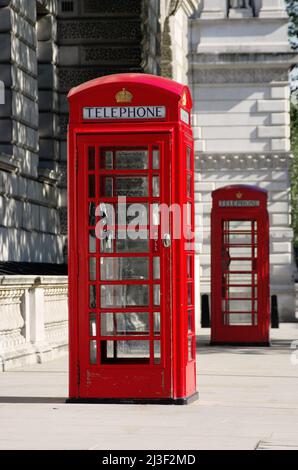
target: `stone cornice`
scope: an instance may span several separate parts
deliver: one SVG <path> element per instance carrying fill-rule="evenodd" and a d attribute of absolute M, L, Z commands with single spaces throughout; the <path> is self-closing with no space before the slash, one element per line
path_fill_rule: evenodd
<path fill-rule="evenodd" d="M 289 67 L 298 62 L 298 55 L 296 52 L 289 50 L 290 51 L 277 53 L 271 52 L 250 52 L 242 53 L 236 52 L 220 53 L 216 52 L 212 53 L 210 52 L 200 53 L 194 52 L 189 55 L 189 60 L 192 68 L 221 68 L 225 67 L 232 68 L 251 68 L 252 66 L 257 67 Z"/>
<path fill-rule="evenodd" d="M 288 169 L 293 157 L 291 153 L 278 152 L 248 153 L 203 153 L 198 151 L 195 153 L 196 163 L 196 169 L 198 170 L 202 169 L 207 170 L 237 170 L 241 171 L 242 170 L 246 171 L 255 170 L 279 170 Z"/>
<path fill-rule="evenodd" d="M 236 67 L 222 66 L 220 70 L 215 67 L 202 66 L 198 67 L 192 67 L 189 73 L 189 77 L 190 83 L 207 85 L 230 84 L 272 83 L 288 83 L 289 78 L 288 73 L 289 66 L 285 67 L 284 65 L 276 67 L 263 67 L 257 64 L 254 67 L 252 63 L 250 67 Z"/>
<path fill-rule="evenodd" d="M 230 18 L 226 16 L 218 17 L 206 17 L 202 18 L 197 16 L 190 19 L 193 24 L 206 24 L 207 21 L 211 23 L 220 24 L 228 22 L 226 21 L 236 23 L 236 22 L 245 24 L 246 26 L 249 22 L 250 25 L 264 23 L 275 23 L 277 22 L 285 24 L 290 20 L 287 14 L 284 16 L 261 17 L 257 16 L 248 18 L 246 17 Z"/>

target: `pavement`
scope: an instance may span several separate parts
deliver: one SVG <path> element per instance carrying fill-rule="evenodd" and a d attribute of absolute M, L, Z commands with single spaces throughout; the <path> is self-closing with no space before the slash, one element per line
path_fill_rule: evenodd
<path fill-rule="evenodd" d="M 268 450 L 273 449 L 298 450 L 298 324 L 282 324 L 279 329 L 271 330 L 272 347 L 268 348 L 249 347 L 212 347 L 208 345 L 210 331 L 204 328 L 198 338 L 197 361 L 199 400 L 187 406 L 147 405 L 64 404 L 68 385 L 67 358 L 0 374 L 0 449 L 12 450 L 17 449 L 35 450 L 44 449 L 107 449 L 111 450 L 164 449 L 194 449 L 198 450 L 233 449 L 248 449 Z M 297 345 L 291 343 L 297 339 Z"/>

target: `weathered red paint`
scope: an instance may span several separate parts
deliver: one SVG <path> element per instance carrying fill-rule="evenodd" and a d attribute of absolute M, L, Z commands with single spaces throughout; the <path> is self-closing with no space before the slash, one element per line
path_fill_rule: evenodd
<path fill-rule="evenodd" d="M 257 187 L 244 185 L 231 185 L 213 191 L 212 196 L 213 203 L 211 217 L 211 344 L 218 344 L 256 344 L 269 345 L 270 310 L 269 287 L 269 222 L 267 208 L 267 192 Z"/>
<path fill-rule="evenodd" d="M 142 74 L 122 74 L 98 78 L 71 90 L 69 94 L 70 118 L 68 133 L 69 274 L 70 376 L 69 396 L 73 399 L 110 399 L 183 400 L 196 394 L 195 368 L 194 285 L 194 246 L 185 246 L 185 238 L 173 240 L 170 248 L 166 248 L 161 241 L 164 234 L 159 232 L 157 241 L 151 240 L 149 253 L 145 254 L 150 260 L 150 267 L 154 254 L 161 257 L 161 277 L 160 281 L 161 297 L 161 335 L 156 335 L 152 329 L 152 312 L 159 309 L 152 304 L 152 293 L 149 307 L 101 308 L 99 290 L 103 282 L 99 277 L 99 260 L 105 256 L 98 251 L 98 240 L 96 254 L 97 262 L 96 281 L 89 281 L 88 272 L 88 234 L 87 205 L 92 199 L 97 206 L 101 201 L 114 202 L 113 198 L 100 196 L 101 187 L 99 181 L 100 176 L 109 175 L 144 175 L 150 181 L 153 174 L 160 175 L 160 203 L 184 205 L 187 201 L 191 203 L 191 227 L 194 231 L 194 172 L 193 139 L 191 126 L 185 122 L 186 112 L 190 116 L 192 101 L 187 87 L 164 78 Z M 100 319 L 109 312 L 130 312 L 134 310 L 150 313 L 150 335 L 133 336 L 133 340 L 150 339 L 150 359 L 148 363 L 134 363 L 125 360 L 121 363 L 106 363 L 105 341 L 112 340 L 119 341 L 119 337 L 100 336 Z M 147 148 L 151 159 L 154 146 L 159 147 L 161 163 L 160 170 L 133 170 L 102 170 L 98 163 L 101 149 L 108 148 L 113 152 L 120 148 Z M 116 106 L 165 106 L 167 115 L 159 119 L 93 119 L 83 120 L 83 107 L 112 107 Z M 88 320 L 90 310 L 96 314 L 97 324 L 96 337 L 91 336 L 100 346 L 97 351 L 96 364 L 89 364 L 89 343 L 91 339 Z M 91 284 L 96 286 L 98 298 L 96 308 L 88 308 L 88 289 Z M 161 342 L 161 364 L 155 364 L 152 355 L 154 338 Z M 96 183 L 95 196 L 88 199 L 87 175 L 94 175 Z M 123 89 L 132 95 L 131 103 L 116 103 L 116 94 Z M 93 171 L 88 170 L 87 155 L 89 146 L 94 148 L 96 165 Z M 123 281 L 109 280 L 104 284 L 131 285 L 141 282 L 135 280 Z M 150 204 L 156 200 L 151 193 L 141 200 Z M 151 274 L 150 280 L 142 282 L 149 286 L 150 293 L 154 282 Z M 186 169 L 187 151 L 190 156 L 190 169 Z M 187 196 L 187 177 L 192 191 Z M 189 277 L 187 277 L 187 254 L 190 267 Z M 193 357 L 188 360 L 188 343 Z M 188 311 L 192 325 L 188 330 Z M 137 263 L 139 253 L 132 253 Z M 111 253 L 110 257 L 119 257 L 119 253 Z M 131 335 L 120 337 L 132 341 Z M 191 298 L 188 305 L 188 291 Z"/>

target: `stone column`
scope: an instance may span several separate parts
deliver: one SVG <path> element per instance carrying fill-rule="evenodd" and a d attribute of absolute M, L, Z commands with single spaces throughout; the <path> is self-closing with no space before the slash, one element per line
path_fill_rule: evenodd
<path fill-rule="evenodd" d="M 195 7 L 196 3 L 192 0 L 182 0 L 179 2 L 169 2 L 168 9 L 163 12 L 162 25 L 161 54 L 161 75 L 179 82 L 187 84 L 188 80 L 188 63 L 187 54 L 189 39 L 188 19 L 195 11 Z"/>
<path fill-rule="evenodd" d="M 253 11 L 249 0 L 229 0 L 229 18 L 246 18 L 253 17 Z"/>
<path fill-rule="evenodd" d="M 204 0 L 203 3 L 202 7 L 200 9 L 200 18 L 203 19 L 217 19 L 226 18 L 228 13 L 227 8 L 227 1 L 225 0 Z"/>
<path fill-rule="evenodd" d="M 261 7 L 259 11 L 259 17 L 262 18 L 287 18 L 287 14 L 285 10 L 285 1 L 283 0 L 262 0 Z"/>

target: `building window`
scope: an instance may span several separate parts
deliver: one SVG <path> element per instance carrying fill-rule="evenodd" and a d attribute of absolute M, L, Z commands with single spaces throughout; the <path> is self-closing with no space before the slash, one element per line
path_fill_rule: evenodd
<path fill-rule="evenodd" d="M 74 8 L 74 2 L 69 0 L 62 0 L 61 5 L 61 11 L 69 13 L 69 12 L 73 12 Z"/>

